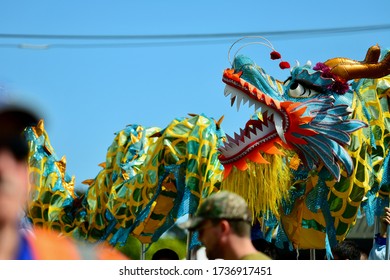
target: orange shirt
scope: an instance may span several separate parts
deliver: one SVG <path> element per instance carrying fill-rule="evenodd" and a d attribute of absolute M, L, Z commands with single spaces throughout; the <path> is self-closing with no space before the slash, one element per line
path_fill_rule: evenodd
<path fill-rule="evenodd" d="M 88 244 L 77 241 L 65 236 L 59 236 L 57 232 L 47 230 L 38 228 L 34 228 L 33 233 L 27 235 L 27 240 L 32 252 L 33 258 L 37 260 L 79 260 L 83 259 L 98 260 L 126 260 L 130 259 L 113 247 L 109 245 L 101 243 L 96 245 L 92 244 Z"/>

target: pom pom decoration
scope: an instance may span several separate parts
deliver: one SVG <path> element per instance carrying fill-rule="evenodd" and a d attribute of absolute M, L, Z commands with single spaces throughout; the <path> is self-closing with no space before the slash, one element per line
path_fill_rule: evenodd
<path fill-rule="evenodd" d="M 281 59 L 281 54 L 275 50 L 273 50 L 270 54 L 270 58 L 273 60 Z M 281 61 L 279 64 L 279 66 L 281 69 L 285 69 L 290 68 L 290 64 L 289 63 L 285 61 Z"/>
<path fill-rule="evenodd" d="M 282 69 L 285 69 L 290 68 L 290 64 L 288 62 L 284 61 L 283 61 L 279 63 L 279 67 Z"/>
<path fill-rule="evenodd" d="M 281 57 L 280 53 L 274 50 L 274 52 L 273 50 L 270 54 L 271 59 L 273 60 L 280 59 Z"/>

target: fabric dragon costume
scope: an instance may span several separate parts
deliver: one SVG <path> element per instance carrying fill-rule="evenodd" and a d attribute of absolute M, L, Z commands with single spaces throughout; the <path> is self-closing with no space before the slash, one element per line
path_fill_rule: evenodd
<path fill-rule="evenodd" d="M 278 242 L 288 241 L 292 247 L 299 249 L 329 249 L 333 243 L 345 239 L 362 205 L 370 221 L 388 201 L 390 182 L 389 168 L 390 116 L 389 108 L 390 98 L 390 55 L 384 52 L 384 58 L 380 59 L 380 48 L 376 45 L 368 50 L 365 60 L 361 62 L 344 58 L 336 58 L 314 65 L 295 66 L 291 70 L 291 76 L 284 82 L 276 80 L 246 56 L 240 55 L 235 57 L 231 67 L 223 72 L 223 81 L 226 85 L 225 96 L 230 96 L 232 104 L 254 106 L 256 112 L 241 131 L 232 137 L 224 134 L 221 128 L 222 118 L 217 121 L 204 115 L 194 115 L 173 120 L 166 128 L 146 128 L 139 125 L 130 125 L 117 133 L 99 173 L 94 179 L 84 181 L 89 187 L 85 194 L 77 194 L 74 189 L 74 178 L 66 174 L 66 158 L 58 159 L 51 145 L 42 120 L 36 127 L 27 128 L 26 135 L 30 145 L 31 199 L 27 209 L 27 217 L 35 224 L 58 230 L 65 234 L 95 242 L 105 240 L 113 244 L 123 244 L 129 235 L 133 235 L 143 243 L 155 242 L 181 216 L 194 213 L 202 199 L 222 189 L 234 191 L 246 198 L 255 218 L 264 226 L 268 240 L 276 227 Z M 273 49 L 270 58 L 279 59 L 281 55 Z M 281 67 L 289 67 L 282 60 Z"/>

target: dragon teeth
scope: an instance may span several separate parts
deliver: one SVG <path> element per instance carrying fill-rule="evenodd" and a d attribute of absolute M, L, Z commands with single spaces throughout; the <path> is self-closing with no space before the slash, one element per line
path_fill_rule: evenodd
<path fill-rule="evenodd" d="M 236 105 L 237 107 L 237 111 L 239 111 L 241 105 L 242 99 L 243 99 L 241 95 L 237 95 L 237 101 Z"/>
<path fill-rule="evenodd" d="M 244 105 L 249 102 L 249 98 L 247 98 L 246 95 L 243 99 L 243 105 Z"/>
<path fill-rule="evenodd" d="M 228 142 L 233 142 L 234 140 L 230 135 L 226 134 L 226 136 L 228 140 Z"/>
<path fill-rule="evenodd" d="M 256 133 L 254 132 L 250 132 L 250 135 L 249 136 L 245 136 L 244 139 L 244 144 L 251 143 L 256 136 Z"/>
<path fill-rule="evenodd" d="M 234 105 L 236 98 L 234 95 L 231 99 L 231 107 Z"/>
<path fill-rule="evenodd" d="M 232 92 L 232 87 L 228 86 L 225 86 L 224 93 L 225 97 L 229 96 Z"/>
<path fill-rule="evenodd" d="M 250 107 L 257 103 L 239 90 L 231 86 L 227 85 L 226 84 L 224 91 L 225 98 L 226 97 L 231 96 L 231 105 L 232 107 L 237 100 L 236 106 L 238 112 L 242 104 L 243 106 L 249 102 L 250 105 L 248 106 Z M 259 108 L 259 106 L 255 106 L 258 108 Z"/>

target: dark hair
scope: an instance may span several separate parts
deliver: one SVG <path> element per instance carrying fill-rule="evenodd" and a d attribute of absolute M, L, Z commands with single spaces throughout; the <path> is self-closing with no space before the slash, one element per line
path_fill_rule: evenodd
<path fill-rule="evenodd" d="M 31 112 L 26 109 L 20 107 L 10 106 L 0 107 L 0 149 L 6 149 L 11 151 L 16 159 L 22 161 L 26 159 L 29 151 L 25 137 L 23 134 L 24 129 L 28 126 L 36 125 L 38 122 L 38 118 Z"/>
<path fill-rule="evenodd" d="M 352 241 L 346 240 L 344 240 L 336 245 L 332 248 L 332 252 L 334 259 L 343 260 L 360 260 L 361 252 L 357 244 Z"/>
<path fill-rule="evenodd" d="M 251 225 L 247 222 L 249 221 L 237 220 L 228 220 L 229 223 L 234 233 L 241 237 L 250 237 L 251 229 Z"/>
<path fill-rule="evenodd" d="M 5 149 L 11 151 L 13 155 L 18 161 L 22 161 L 26 160 L 28 155 L 29 149 L 27 144 L 27 140 L 25 139 L 23 135 L 15 135 L 15 136 L 7 138 L 0 137 L 0 150 Z"/>
<path fill-rule="evenodd" d="M 251 230 L 251 226 L 249 222 L 249 221 L 238 219 L 231 219 L 220 218 L 216 219 L 210 219 L 213 224 L 213 225 L 217 225 L 220 221 L 225 220 L 228 222 L 233 232 L 237 235 L 241 237 L 250 237 Z"/>
<path fill-rule="evenodd" d="M 155 252 L 152 257 L 152 260 L 179 260 L 179 258 L 178 254 L 174 251 L 170 249 L 166 248 L 162 249 L 161 249 Z"/>

